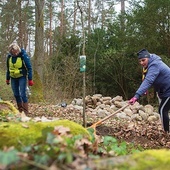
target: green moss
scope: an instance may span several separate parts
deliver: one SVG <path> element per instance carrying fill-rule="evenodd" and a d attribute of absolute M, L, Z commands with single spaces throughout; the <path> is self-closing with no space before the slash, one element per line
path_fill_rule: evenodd
<path fill-rule="evenodd" d="M 0 101 L 0 115 L 4 115 L 2 116 L 7 115 L 13 113 L 14 114 L 18 113 L 18 111 L 13 104 L 8 101 L 2 101 L 4 100 Z"/>
<path fill-rule="evenodd" d="M 31 94 L 32 93 L 30 97 L 29 98 L 29 102 L 33 103 L 42 102 L 44 101 L 43 92 L 43 88 L 41 80 L 38 73 L 35 71 L 34 70 L 34 75 L 33 80 L 35 84 L 31 87 L 30 86 L 31 90 Z"/>
<path fill-rule="evenodd" d="M 118 169 L 123 170 L 168 170 L 170 166 L 170 151 L 165 149 L 161 149 L 159 150 L 148 150 L 138 153 L 131 155 L 128 160 L 124 163 L 118 166 Z"/>
<path fill-rule="evenodd" d="M 7 100 L 11 100 L 13 98 L 13 94 L 12 90 L 11 85 L 6 85 L 6 82 L 4 81 L 6 76 L 6 69 L 2 69 L 3 67 L 1 63 L 0 73 L 1 77 L 0 75 L 0 91 L 1 89 L 0 97 L 1 99 L 6 101 Z"/>
<path fill-rule="evenodd" d="M 78 124 L 74 122 L 67 120 L 57 120 L 59 121 L 45 122 L 31 122 L 21 123 L 9 122 L 11 123 L 2 122 L 0 125 L 0 134 L 1 138 L 0 143 L 0 148 L 2 148 L 5 146 L 14 146 L 17 148 L 18 148 L 22 145 L 27 145 L 34 144 L 38 142 L 44 137 L 42 132 L 46 131 L 47 132 L 51 132 L 54 128 L 56 126 L 60 126 L 69 127 L 70 129 L 71 134 L 76 135 L 81 134 L 85 136 L 90 137 L 89 133 L 88 132 L 85 128 Z"/>

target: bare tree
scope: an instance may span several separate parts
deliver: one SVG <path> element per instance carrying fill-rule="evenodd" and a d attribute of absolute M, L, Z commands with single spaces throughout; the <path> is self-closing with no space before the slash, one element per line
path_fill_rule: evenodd
<path fill-rule="evenodd" d="M 52 26 L 53 12 L 53 6 L 51 5 L 53 5 L 51 1 L 50 1 L 48 5 L 49 11 L 49 17 L 50 21 L 49 28 L 49 56 L 53 55 L 52 54 Z"/>
<path fill-rule="evenodd" d="M 88 14 L 88 34 L 92 33 L 91 32 L 91 0 L 89 0 L 89 4 L 88 7 L 89 5 Z"/>
<path fill-rule="evenodd" d="M 41 82 L 43 79 L 43 72 L 44 50 L 44 21 L 43 14 L 44 4 L 44 0 L 35 0 L 35 8 L 36 22 L 35 39 L 35 45 L 34 62 L 34 67 L 35 73 L 37 73 L 40 78 Z"/>
<path fill-rule="evenodd" d="M 124 13 L 125 11 L 125 0 L 121 0 L 121 13 Z"/>
<path fill-rule="evenodd" d="M 17 2 L 18 6 L 18 38 L 19 36 L 18 42 L 20 46 L 26 49 L 28 45 L 28 40 L 29 32 L 30 28 L 28 26 L 29 20 L 28 22 L 29 18 L 29 13 L 30 11 L 28 10 L 29 6 L 29 1 L 26 3 L 25 4 L 23 8 L 22 5 L 23 1 L 22 0 L 18 0 L 18 4 Z"/>
<path fill-rule="evenodd" d="M 64 0 L 61 0 L 61 10 L 60 23 L 60 36 L 61 38 L 64 34 L 65 30 L 65 23 L 64 25 L 65 21 L 64 23 L 65 19 L 64 10 Z"/>
<path fill-rule="evenodd" d="M 121 15 L 122 13 L 121 20 L 121 26 L 123 32 L 125 28 L 125 20 L 124 16 L 125 10 L 125 0 L 121 0 Z"/>
<path fill-rule="evenodd" d="M 73 24 L 74 22 L 73 27 L 73 33 L 75 33 L 76 29 L 76 24 L 77 10 L 77 4 L 75 0 L 74 2 L 74 13 Z"/>

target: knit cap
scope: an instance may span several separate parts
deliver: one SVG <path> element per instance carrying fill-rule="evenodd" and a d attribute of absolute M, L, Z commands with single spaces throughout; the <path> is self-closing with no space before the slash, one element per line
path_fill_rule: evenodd
<path fill-rule="evenodd" d="M 150 53 L 145 49 L 140 50 L 137 54 L 138 58 L 139 59 L 146 58 L 150 58 Z"/>

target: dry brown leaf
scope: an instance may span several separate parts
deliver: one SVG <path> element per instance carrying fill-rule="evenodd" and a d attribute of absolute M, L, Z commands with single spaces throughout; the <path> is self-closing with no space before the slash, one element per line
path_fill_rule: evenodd
<path fill-rule="evenodd" d="M 68 127 L 60 126 L 55 126 L 54 129 L 53 134 L 58 135 L 66 135 L 70 133 L 70 129 Z"/>

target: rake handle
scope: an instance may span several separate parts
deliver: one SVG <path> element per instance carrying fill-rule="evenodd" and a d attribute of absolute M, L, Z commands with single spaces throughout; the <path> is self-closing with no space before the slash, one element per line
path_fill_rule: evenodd
<path fill-rule="evenodd" d="M 95 123 L 90 127 L 93 127 L 99 125 L 106 120 L 113 116 L 119 112 L 123 110 L 130 105 L 128 104 L 124 106 L 113 113 L 102 119 Z"/>

